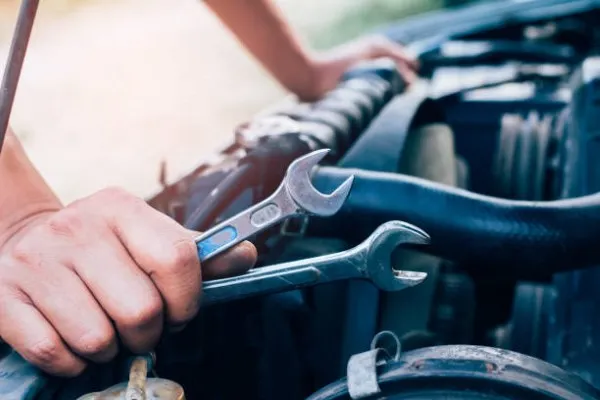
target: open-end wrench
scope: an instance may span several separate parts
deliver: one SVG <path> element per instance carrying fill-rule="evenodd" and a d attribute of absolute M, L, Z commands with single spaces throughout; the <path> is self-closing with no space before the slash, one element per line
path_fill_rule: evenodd
<path fill-rule="evenodd" d="M 289 217 L 300 215 L 313 215 L 325 217 L 333 215 L 341 208 L 349 193 L 353 182 L 352 176 L 345 181 L 334 191 L 330 194 L 322 194 L 314 188 L 311 182 L 310 173 L 329 151 L 329 149 L 318 150 L 298 158 L 289 165 L 285 177 L 276 191 L 266 199 L 219 224 L 200 235 L 195 239 L 198 250 L 200 261 L 205 261 L 230 248 L 255 234 L 260 232 Z"/>
<path fill-rule="evenodd" d="M 214 280 L 204 282 L 202 304 L 207 305 L 231 301 L 253 296 L 271 294 L 334 281 L 353 279 L 368 279 L 379 289 L 385 291 L 397 291 L 420 284 L 428 275 L 423 272 L 397 270 L 391 265 L 392 251 L 401 244 L 427 244 L 430 238 L 424 231 L 412 225 L 399 221 L 391 221 L 381 225 L 364 241 L 356 247 L 342 252 L 254 269 L 240 276 Z"/>

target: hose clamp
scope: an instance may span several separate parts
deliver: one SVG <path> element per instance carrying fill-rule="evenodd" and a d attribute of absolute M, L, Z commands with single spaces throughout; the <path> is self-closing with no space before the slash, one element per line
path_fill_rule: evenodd
<path fill-rule="evenodd" d="M 382 331 L 373 338 L 369 351 L 353 355 L 349 360 L 347 366 L 347 380 L 348 392 L 351 399 L 356 400 L 370 397 L 381 393 L 381 389 L 378 382 L 378 367 L 386 364 L 391 361 L 395 362 L 399 360 L 401 352 L 401 343 L 397 336 L 391 331 Z M 392 339 L 393 344 L 390 352 L 387 348 L 381 347 L 381 340 L 386 337 Z"/>

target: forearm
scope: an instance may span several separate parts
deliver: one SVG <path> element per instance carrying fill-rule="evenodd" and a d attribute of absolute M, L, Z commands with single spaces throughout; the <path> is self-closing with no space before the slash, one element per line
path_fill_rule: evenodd
<path fill-rule="evenodd" d="M 44 211 L 59 209 L 61 205 L 58 199 L 28 158 L 23 148 L 14 134 L 9 128 L 0 156 L 0 245 L 9 236 L 18 229 L 20 225 L 30 217 Z"/>
<path fill-rule="evenodd" d="M 308 92 L 316 90 L 315 74 L 317 59 L 291 29 L 276 6 L 269 0 L 204 0 L 207 5 L 249 51 L 284 87 L 292 92 L 310 95 Z"/>

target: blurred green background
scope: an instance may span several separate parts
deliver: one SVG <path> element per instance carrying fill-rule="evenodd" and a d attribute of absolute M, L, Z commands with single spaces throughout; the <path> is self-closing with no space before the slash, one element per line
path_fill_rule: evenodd
<path fill-rule="evenodd" d="M 294 11 L 289 13 L 290 18 L 295 22 L 306 35 L 308 39 L 315 47 L 326 48 L 343 42 L 382 25 L 394 22 L 407 17 L 438 9 L 458 6 L 473 2 L 473 0 L 354 0 L 337 2 L 332 0 L 319 2 L 291 0 L 278 0 L 283 8 L 293 9 L 303 7 L 307 10 L 318 12 L 319 6 L 329 3 L 335 8 L 327 19 L 312 18 L 300 11 L 297 15 Z"/>

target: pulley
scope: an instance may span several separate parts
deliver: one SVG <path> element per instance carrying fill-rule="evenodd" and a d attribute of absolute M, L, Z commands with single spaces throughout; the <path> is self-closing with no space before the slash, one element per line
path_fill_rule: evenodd
<path fill-rule="evenodd" d="M 400 355 L 399 341 L 391 331 L 378 334 L 369 351 L 352 356 L 348 362 L 347 377 L 329 385 L 311 396 L 306 400 L 335 400 L 340 399 L 364 400 L 368 399 L 409 400 L 466 400 L 559 400 L 600 400 L 600 392 L 578 376 L 541 360 L 510 351 L 490 347 L 467 345 L 449 345 L 429 347 L 411 351 Z M 392 338 L 393 351 L 388 351 L 379 344 L 384 337 Z"/>
<path fill-rule="evenodd" d="M 525 200 L 546 200 L 545 190 L 546 186 L 549 151 L 554 116 L 550 115 L 541 116 L 535 112 L 530 112 L 525 116 L 518 114 L 505 114 L 501 120 L 501 126 L 493 172 L 497 191 L 496 195 L 503 198 Z"/>

